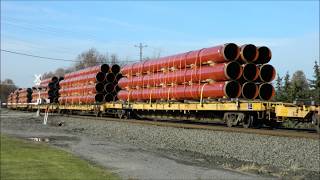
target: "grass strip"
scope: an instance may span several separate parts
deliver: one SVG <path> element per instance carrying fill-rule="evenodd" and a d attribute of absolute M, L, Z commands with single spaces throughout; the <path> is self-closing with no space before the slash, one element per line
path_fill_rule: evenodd
<path fill-rule="evenodd" d="M 71 154 L 61 150 L 51 147 L 44 143 L 36 142 L 30 142 L 6 136 L 7 135 L 1 135 L 1 180 L 108 180 L 119 179 L 119 177 L 112 173 L 107 171 L 100 167 L 90 164 L 86 161 L 78 158 Z"/>

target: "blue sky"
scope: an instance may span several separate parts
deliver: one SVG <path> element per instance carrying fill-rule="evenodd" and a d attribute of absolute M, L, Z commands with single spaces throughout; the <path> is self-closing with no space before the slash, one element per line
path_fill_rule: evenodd
<path fill-rule="evenodd" d="M 253 43 L 257 45 L 266 45 L 270 47 L 273 53 L 271 64 L 275 66 L 280 75 L 284 75 L 287 70 L 291 73 L 297 70 L 304 70 L 308 78 L 312 78 L 312 69 L 314 61 L 319 59 L 319 1 L 265 1 L 261 2 L 251 1 L 224 1 L 208 2 L 178 1 L 174 2 L 164 1 L 153 2 L 147 1 L 129 2 L 131 1 L 113 2 L 59 1 L 55 2 L 21 1 L 1 1 L 1 48 L 9 50 L 56 58 L 75 59 L 78 54 L 92 47 L 96 48 L 101 52 L 117 53 L 122 60 L 137 60 L 139 56 L 139 50 L 133 46 L 141 42 L 148 45 L 144 52 L 144 56 L 153 56 L 160 53 L 161 56 L 202 48 L 229 42 L 234 42 L 238 44 Z M 33 85 L 34 75 L 49 71 L 53 71 L 59 67 L 69 67 L 73 62 L 43 61 L 28 57 L 1 52 L 1 79 L 10 78 L 18 85 L 24 87 Z"/>

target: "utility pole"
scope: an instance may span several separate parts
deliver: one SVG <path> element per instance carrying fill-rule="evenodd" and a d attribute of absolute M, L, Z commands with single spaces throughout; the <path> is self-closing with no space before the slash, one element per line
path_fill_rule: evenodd
<path fill-rule="evenodd" d="M 138 47 L 140 50 L 140 61 L 142 61 L 142 52 L 143 48 L 148 47 L 147 45 L 143 45 L 142 43 L 139 43 L 139 45 L 135 45 L 134 47 Z"/>

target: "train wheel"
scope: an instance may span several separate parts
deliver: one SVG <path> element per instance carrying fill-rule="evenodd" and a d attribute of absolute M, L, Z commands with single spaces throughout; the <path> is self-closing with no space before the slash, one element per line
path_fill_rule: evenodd
<path fill-rule="evenodd" d="M 228 127 L 233 127 L 235 123 L 237 120 L 237 115 L 232 113 L 225 113 L 224 116 L 224 120 L 226 123 Z"/>
<path fill-rule="evenodd" d="M 128 117 L 128 116 L 125 110 L 118 110 L 117 113 L 118 118 L 121 119 L 127 119 Z"/>
<path fill-rule="evenodd" d="M 102 112 L 100 111 L 96 111 L 95 114 L 96 117 L 102 117 Z"/>
<path fill-rule="evenodd" d="M 248 128 L 252 127 L 253 121 L 255 120 L 253 115 L 247 115 L 243 120 L 242 125 L 244 128 Z"/>
<path fill-rule="evenodd" d="M 74 115 L 73 110 L 69 110 L 68 113 L 68 115 L 73 115 L 73 113 Z"/>
<path fill-rule="evenodd" d="M 257 129 L 261 128 L 263 124 L 263 120 L 262 119 L 258 119 L 257 116 L 257 114 L 253 114 L 252 117 L 253 115 L 252 127 Z"/>
<path fill-rule="evenodd" d="M 258 120 L 259 119 L 254 119 L 252 123 L 252 127 L 257 129 L 261 128 L 263 124 L 262 121 Z"/>

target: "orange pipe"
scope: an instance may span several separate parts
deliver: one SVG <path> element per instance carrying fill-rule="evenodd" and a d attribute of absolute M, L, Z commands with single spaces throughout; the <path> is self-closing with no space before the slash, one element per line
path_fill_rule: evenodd
<path fill-rule="evenodd" d="M 259 96 L 261 100 L 267 100 L 267 101 L 272 99 L 275 95 L 275 90 L 273 86 L 271 84 L 267 83 L 263 83 L 259 85 Z"/>
<path fill-rule="evenodd" d="M 204 63 L 221 63 L 235 60 L 239 58 L 240 52 L 239 48 L 236 44 L 232 43 L 221 45 L 213 47 L 200 49 L 201 50 L 192 51 L 175 55 L 160 58 L 136 63 L 127 65 L 122 68 L 121 73 L 126 76 L 130 76 L 150 72 L 155 72 L 163 70 L 161 69 L 175 68 L 182 69 L 192 64 L 197 65 Z"/>
<path fill-rule="evenodd" d="M 259 80 L 257 81 L 264 82 L 270 82 L 274 80 L 276 75 L 276 73 L 275 69 L 272 65 L 268 64 L 264 64 L 260 66 L 259 67 Z"/>
<path fill-rule="evenodd" d="M 159 73 L 141 76 L 137 76 L 126 78 L 122 78 L 118 83 L 119 87 L 123 89 L 128 88 L 151 86 L 159 86 L 162 84 L 181 84 L 187 82 L 211 81 L 220 81 L 235 80 L 240 78 L 242 74 L 242 68 L 238 62 L 232 61 L 234 62 L 222 63 L 216 64 L 212 66 L 206 66 L 198 67 L 194 69 L 184 69 L 178 70 L 174 72 L 164 73 Z"/>
<path fill-rule="evenodd" d="M 267 47 L 265 46 L 261 46 L 259 47 L 258 48 L 259 54 L 258 59 L 253 63 L 258 64 L 263 64 L 267 63 L 271 60 L 272 56 L 271 50 Z"/>
<path fill-rule="evenodd" d="M 167 100 L 171 99 L 180 100 L 185 100 L 190 99 L 197 100 L 201 98 L 201 93 L 203 98 L 224 98 L 222 97 L 236 98 L 240 96 L 241 92 L 241 88 L 239 83 L 234 81 L 229 81 L 225 82 L 217 82 L 210 84 L 199 84 L 188 86 L 178 85 L 180 86 L 162 88 L 158 88 L 140 89 L 128 91 L 126 90 L 121 90 L 117 95 L 120 100 L 126 101 L 131 100 L 135 101 L 140 100 L 158 100 L 162 99 Z"/>

